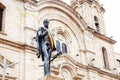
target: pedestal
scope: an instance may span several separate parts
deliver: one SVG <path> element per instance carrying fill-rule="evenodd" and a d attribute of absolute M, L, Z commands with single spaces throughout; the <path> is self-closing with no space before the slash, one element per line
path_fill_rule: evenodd
<path fill-rule="evenodd" d="M 57 77 L 52 76 L 48 76 L 44 79 L 47 80 L 64 80 L 64 79 Z"/>

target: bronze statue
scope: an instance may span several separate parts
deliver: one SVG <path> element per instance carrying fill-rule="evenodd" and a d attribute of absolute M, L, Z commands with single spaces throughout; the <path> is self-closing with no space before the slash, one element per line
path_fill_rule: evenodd
<path fill-rule="evenodd" d="M 48 28 L 49 22 L 46 18 L 43 22 L 44 27 L 40 27 L 37 32 L 36 36 L 37 48 L 37 55 L 39 59 L 41 55 L 42 57 L 42 61 L 44 61 L 44 76 L 49 76 L 50 74 L 50 69 L 51 55 L 53 50 L 55 50 L 54 42 L 52 36 L 49 31 L 48 29 L 49 27 Z"/>

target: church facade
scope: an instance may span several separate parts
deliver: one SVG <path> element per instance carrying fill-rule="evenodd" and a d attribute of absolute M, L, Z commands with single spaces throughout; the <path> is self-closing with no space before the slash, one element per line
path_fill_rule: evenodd
<path fill-rule="evenodd" d="M 53 56 L 58 52 L 56 51 L 63 51 L 62 55 L 58 56 L 55 60 L 51 62 L 51 79 L 49 80 L 120 80 L 120 56 L 119 54 L 114 52 L 114 48 L 113 47 L 116 42 L 116 41 L 106 36 L 106 32 L 104 20 L 104 15 L 105 11 L 103 7 L 99 4 L 97 0 L 70 0 L 71 4 L 72 5 L 69 5 L 60 0 L 0 0 L 0 80 L 2 80 L 2 77 L 5 76 L 5 80 L 44 80 L 43 64 L 42 60 L 37 58 L 36 53 L 36 39 L 35 41 L 36 32 L 38 28 L 43 26 L 43 21 L 44 19 L 48 19 L 50 24 L 49 28 L 53 36 L 57 50 L 52 53 L 52 57 Z"/>

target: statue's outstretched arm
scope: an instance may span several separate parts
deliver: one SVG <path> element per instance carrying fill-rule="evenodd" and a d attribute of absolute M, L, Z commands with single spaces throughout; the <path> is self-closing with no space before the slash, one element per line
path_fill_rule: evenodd
<path fill-rule="evenodd" d="M 47 36 L 47 34 L 48 33 L 46 29 L 41 35 L 43 38 L 46 34 Z"/>
<path fill-rule="evenodd" d="M 38 33 L 39 36 L 44 37 L 46 34 L 47 36 L 48 31 L 41 27 L 40 28 L 37 33 Z"/>

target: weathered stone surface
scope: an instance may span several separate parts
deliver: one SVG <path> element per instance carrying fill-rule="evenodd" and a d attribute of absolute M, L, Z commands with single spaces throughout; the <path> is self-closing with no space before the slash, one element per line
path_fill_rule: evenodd
<path fill-rule="evenodd" d="M 52 62 L 51 63 L 51 76 L 47 77 L 46 80 L 118 80 L 120 79 L 119 74 L 120 69 L 118 65 L 117 67 L 116 59 L 120 59 L 119 55 L 114 53 L 113 45 L 115 44 L 115 41 L 111 39 L 106 36 L 106 32 L 104 24 L 104 19 L 103 17 L 104 11 L 97 2 L 91 3 L 86 0 L 71 0 L 71 2 L 75 2 L 74 6 L 70 6 L 66 4 L 59 0 L 40 0 L 40 1 L 36 3 L 31 0 L 0 0 L 0 7 L 4 5 L 3 20 L 2 24 L 3 30 L 4 31 L 0 31 L 0 56 L 3 55 L 0 58 L 0 64 L 4 65 L 3 64 L 3 60 L 4 52 L 6 55 L 7 63 L 19 63 L 17 64 L 16 64 L 12 67 L 8 67 L 6 71 L 6 78 L 10 80 L 38 80 L 42 78 L 43 80 L 44 76 L 43 67 L 38 66 L 43 64 L 40 57 L 40 59 L 37 58 L 36 53 L 36 42 L 34 38 L 36 36 L 36 32 L 39 27 L 43 26 L 43 20 L 47 17 L 50 21 L 50 30 L 53 35 L 55 42 L 58 40 L 60 44 L 65 43 L 67 46 L 67 53 L 64 54 L 59 57 Z M 105 66 L 104 61 L 102 47 L 106 48 L 108 57 L 109 64 L 110 68 L 109 69 L 104 67 Z M 94 24 L 94 16 L 97 16 L 98 18 L 100 30 L 99 32 L 96 32 Z M 0 68 L 0 80 L 1 78 L 3 68 L 1 66 Z M 52 56 L 56 54 L 58 52 L 54 51 Z"/>

